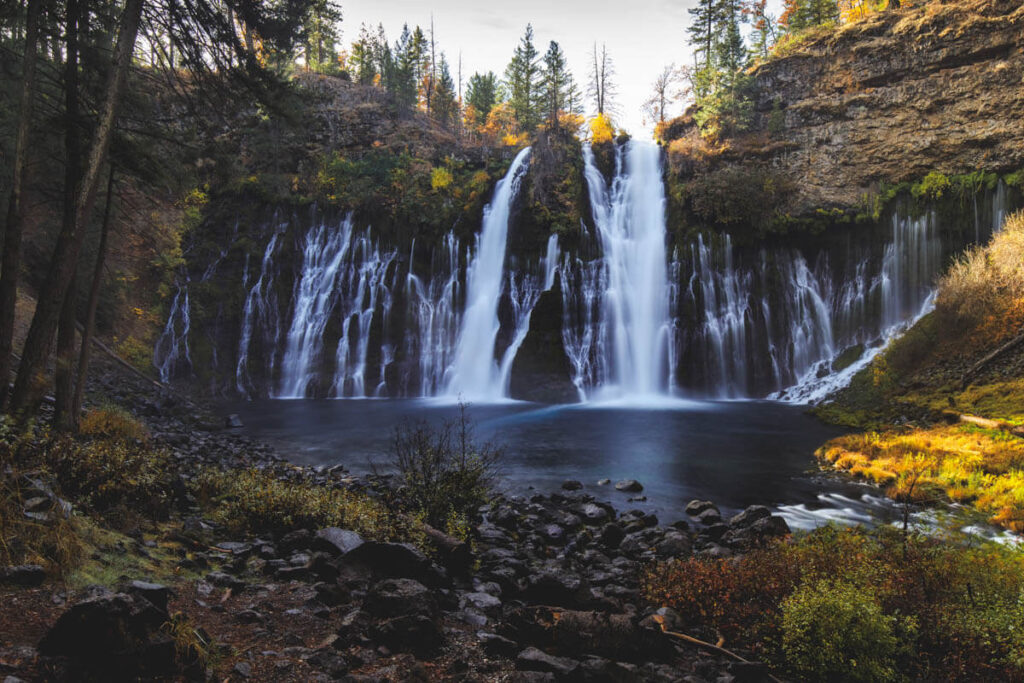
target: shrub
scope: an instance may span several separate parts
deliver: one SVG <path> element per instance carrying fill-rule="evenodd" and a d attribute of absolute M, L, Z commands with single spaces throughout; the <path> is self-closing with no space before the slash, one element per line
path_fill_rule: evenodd
<path fill-rule="evenodd" d="M 642 595 L 653 605 L 676 608 L 690 632 L 712 638 L 720 633 L 734 649 L 744 649 L 810 680 L 888 680 L 905 677 L 917 680 L 1024 681 L 1021 625 L 1024 621 L 1024 553 L 992 543 L 971 547 L 958 542 L 904 533 L 885 525 L 873 529 L 826 527 L 730 560 L 695 559 L 655 563 L 644 571 Z"/>
<path fill-rule="evenodd" d="M 614 130 L 611 122 L 608 116 L 604 114 L 599 114 L 590 120 L 589 127 L 592 144 L 611 143 L 614 137 Z"/>
<path fill-rule="evenodd" d="M 134 417 L 122 407 L 111 404 L 89 410 L 81 420 L 79 431 L 82 436 L 114 439 L 146 441 L 149 437 L 149 432 L 145 425 Z"/>
<path fill-rule="evenodd" d="M 79 530 L 75 519 L 56 512 L 47 519 L 32 519 L 24 514 L 26 495 L 22 487 L 24 481 L 16 470 L 2 470 L 0 474 L 0 566 L 10 566 L 31 563 L 43 565 L 51 574 L 65 575 L 79 564 L 83 555 L 83 544 L 79 536 Z"/>
<path fill-rule="evenodd" d="M 266 533 L 282 533 L 299 528 L 317 528 L 337 526 L 353 530 L 367 537 L 381 540 L 399 537 L 403 528 L 385 506 L 364 494 L 320 486 L 304 481 L 282 481 L 273 473 L 256 470 L 224 471 L 207 470 L 203 472 L 194 485 L 200 501 L 211 513 L 213 520 L 236 532 L 257 534 Z"/>
<path fill-rule="evenodd" d="M 431 172 L 431 188 L 436 191 L 440 189 L 444 189 L 451 185 L 454 179 L 451 171 L 443 167 L 436 167 Z"/>
<path fill-rule="evenodd" d="M 1006 314 L 1024 299 L 1024 213 L 1019 212 L 1007 218 L 1002 231 L 996 234 L 988 245 L 970 249 L 954 263 L 940 282 L 936 305 L 938 311 L 945 319 L 972 326 L 980 324 L 988 318 L 996 320 L 1007 318 Z"/>
<path fill-rule="evenodd" d="M 404 424 L 395 430 L 392 446 L 392 465 L 397 471 L 401 484 L 395 503 L 410 512 L 419 516 L 430 525 L 444 529 L 458 523 L 459 518 L 468 519 L 476 516 L 478 508 L 488 502 L 501 452 L 494 444 L 476 442 L 473 427 L 464 404 L 460 404 L 458 418 L 446 422 L 437 429 L 423 421 Z"/>
<path fill-rule="evenodd" d="M 865 590 L 846 583 L 826 579 L 801 586 L 782 603 L 783 648 L 787 662 L 792 669 L 809 680 L 826 681 L 855 681 L 876 682 L 896 680 L 895 659 L 899 643 L 895 633 L 895 618 L 884 615 L 878 602 Z"/>
<path fill-rule="evenodd" d="M 166 519 L 173 496 L 173 461 L 165 451 L 151 449 L 143 444 L 112 440 L 103 440 L 81 445 L 67 438 L 53 443 L 48 452 L 48 466 L 55 475 L 61 492 L 89 510 L 98 514 L 116 526 L 124 526 L 132 523 L 136 514 L 158 520 Z"/>
<path fill-rule="evenodd" d="M 747 638 L 767 644 L 777 639 L 779 632 L 780 603 L 799 579 L 798 567 L 790 561 L 778 546 L 751 552 L 738 561 L 730 559 L 704 560 L 700 559 L 676 560 L 651 566 L 642 577 L 642 589 L 648 600 L 660 606 L 668 606 L 677 611 L 686 623 L 712 641 L 722 636 L 729 642 Z"/>
<path fill-rule="evenodd" d="M 912 186 L 911 191 L 912 196 L 918 200 L 930 200 L 935 201 L 941 199 L 951 186 L 951 182 L 948 176 L 936 171 L 932 171 L 925 176 L 920 182 Z"/>

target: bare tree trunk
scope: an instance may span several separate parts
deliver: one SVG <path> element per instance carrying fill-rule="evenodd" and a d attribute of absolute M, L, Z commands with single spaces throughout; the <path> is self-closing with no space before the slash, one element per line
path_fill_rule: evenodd
<path fill-rule="evenodd" d="M 69 234 L 62 231 L 58 238 L 47 276 L 39 297 L 36 310 L 24 349 L 22 359 L 11 400 L 11 407 L 15 412 L 26 413 L 36 403 L 44 366 L 58 322 L 61 307 L 77 262 L 86 227 L 96 199 L 100 171 L 108 151 L 127 74 L 131 61 L 139 24 L 143 0 L 126 0 L 113 61 L 109 75 L 104 103 L 90 151 L 78 198 L 74 230 Z"/>
<path fill-rule="evenodd" d="M 66 7 L 65 115 L 65 153 L 64 206 L 61 233 L 74 231 L 79 179 L 81 175 L 81 151 L 79 122 L 78 63 L 78 31 L 80 7 L 80 0 L 68 0 Z M 77 271 L 77 266 L 61 309 L 57 340 L 55 379 L 55 406 L 54 423 L 58 430 L 69 430 L 76 420 L 69 417 L 73 391 L 73 372 L 76 312 L 75 284 Z"/>
<path fill-rule="evenodd" d="M 70 415 L 76 429 L 80 417 L 91 354 L 91 344 L 95 326 L 95 319 L 107 248 L 114 186 L 114 168 L 112 164 L 109 172 L 103 219 L 93 276 L 90 289 L 84 326 L 82 331 L 80 355 L 78 364 L 77 377 Z"/>
<path fill-rule="evenodd" d="M 19 109 L 19 121 L 16 138 L 12 185 L 7 212 L 0 277 L 0 408 L 6 408 L 9 382 L 12 365 L 13 339 L 18 280 L 20 268 L 23 215 L 22 196 L 27 155 L 28 140 L 35 96 L 35 79 L 39 19 L 43 0 L 29 0 L 27 6 L 23 68 L 23 81 Z"/>

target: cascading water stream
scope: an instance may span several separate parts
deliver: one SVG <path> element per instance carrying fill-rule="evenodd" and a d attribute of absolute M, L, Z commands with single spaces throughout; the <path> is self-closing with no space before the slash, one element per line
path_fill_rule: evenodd
<path fill-rule="evenodd" d="M 499 369 L 499 380 L 502 397 L 508 396 L 511 377 L 512 366 L 519 349 L 529 333 L 532 314 L 542 292 L 549 290 L 553 286 L 558 266 L 559 257 L 558 236 L 553 234 L 549 238 L 544 257 L 540 260 L 543 272 L 536 274 L 527 272 L 509 273 L 509 297 L 513 307 L 514 323 L 514 334 L 511 342 L 503 354 Z"/>
<path fill-rule="evenodd" d="M 331 229 L 324 225 L 315 226 L 307 235 L 304 241 L 302 275 L 295 288 L 292 320 L 286 339 L 286 346 L 282 362 L 282 378 L 277 398 L 304 398 L 310 383 L 314 378 L 314 361 L 318 359 L 323 347 L 324 333 L 336 303 L 334 295 L 337 289 L 338 274 L 351 243 L 352 221 L 349 214 L 337 229 Z"/>
<path fill-rule="evenodd" d="M 567 320 L 568 328 L 563 334 L 570 359 L 577 375 L 573 381 L 584 394 L 596 389 L 609 398 L 664 396 L 669 388 L 669 355 L 673 327 L 669 317 L 669 294 L 666 247 L 665 202 L 661 165 L 661 152 L 658 146 L 633 141 L 617 151 L 615 176 L 609 188 L 589 146 L 584 147 L 585 177 L 603 257 L 599 265 L 577 262 L 577 273 L 566 273 L 562 286 L 583 288 L 582 300 L 572 291 L 564 307 L 585 320 Z M 597 312 L 593 307 L 597 299 L 601 300 Z"/>
<path fill-rule="evenodd" d="M 500 368 L 494 358 L 495 342 L 499 331 L 498 306 L 505 280 L 505 262 L 508 227 L 512 204 L 517 193 L 530 151 L 528 146 L 517 155 L 504 178 L 497 183 L 492 201 L 485 209 L 482 229 L 477 241 L 475 252 L 467 269 L 466 284 L 466 305 L 462 320 L 453 363 L 447 374 L 446 395 L 469 400 L 497 400 L 503 398 L 505 393 Z"/>

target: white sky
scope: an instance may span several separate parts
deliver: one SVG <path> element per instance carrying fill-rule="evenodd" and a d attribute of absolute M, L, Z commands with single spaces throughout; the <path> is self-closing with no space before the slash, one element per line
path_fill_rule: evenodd
<path fill-rule="evenodd" d="M 346 47 L 357 37 L 361 22 L 373 27 L 382 22 L 392 45 L 400 33 L 403 23 L 428 29 L 433 14 L 437 42 L 452 66 L 452 76 L 457 79 L 457 63 L 461 50 L 463 82 L 475 71 L 494 71 L 500 78 L 528 22 L 533 24 L 535 45 L 542 55 L 551 40 L 558 41 L 567 57 L 569 65 L 584 94 L 593 43 L 605 43 L 616 68 L 617 101 L 621 111 L 616 124 L 637 135 L 644 129 L 640 107 L 650 95 L 653 81 L 664 66 L 671 62 L 679 65 L 693 62 L 685 32 L 689 19 L 688 10 L 697 0 L 622 0 L 612 3 L 607 0 L 519 0 L 504 3 L 482 0 L 342 0 L 342 42 Z M 782 0 L 770 0 L 777 16 Z M 677 104 L 670 113 L 677 115 L 683 108 Z"/>

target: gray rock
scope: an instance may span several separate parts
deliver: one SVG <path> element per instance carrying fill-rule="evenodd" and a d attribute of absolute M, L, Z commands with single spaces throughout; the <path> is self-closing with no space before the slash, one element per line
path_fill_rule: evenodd
<path fill-rule="evenodd" d="M 620 481 L 615 484 L 615 489 L 622 492 L 633 493 L 637 493 L 643 490 L 643 485 L 636 480 L 630 479 Z"/>
<path fill-rule="evenodd" d="M 250 678 L 252 674 L 252 666 L 247 662 L 237 662 L 232 669 L 232 673 L 242 678 Z"/>
<path fill-rule="evenodd" d="M 563 482 L 561 486 L 562 489 L 568 491 L 575 491 L 579 490 L 583 488 L 582 482 L 575 480 L 570 479 Z"/>
<path fill-rule="evenodd" d="M 36 587 L 40 585 L 45 581 L 46 575 L 45 571 L 42 566 L 35 564 L 27 564 L 0 568 L 0 585 L 9 585 L 25 587 Z"/>
<path fill-rule="evenodd" d="M 225 427 L 233 429 L 236 428 L 241 428 L 244 426 L 240 418 L 237 414 L 231 414 L 225 418 Z"/>
<path fill-rule="evenodd" d="M 681 533 L 668 533 L 655 547 L 656 555 L 662 559 L 688 557 L 691 553 L 692 548 L 689 536 Z"/>
<path fill-rule="evenodd" d="M 516 658 L 516 668 L 523 671 L 533 671 L 550 673 L 559 676 L 571 676 L 579 667 L 579 662 L 568 658 L 552 656 L 534 647 L 529 647 L 518 654 Z"/>
<path fill-rule="evenodd" d="M 735 515 L 728 520 L 729 527 L 746 527 L 761 519 L 766 518 L 771 516 L 771 512 L 768 507 L 761 505 L 751 505 L 741 512 Z"/>
<path fill-rule="evenodd" d="M 491 594 L 480 592 L 463 594 L 459 605 L 464 608 L 470 607 L 489 617 L 496 617 L 500 615 L 502 606 L 501 600 Z"/>
<path fill-rule="evenodd" d="M 477 636 L 482 648 L 487 655 L 494 656 L 512 658 L 520 651 L 520 647 L 516 642 L 497 634 L 480 631 Z"/>
<path fill-rule="evenodd" d="M 424 585 L 411 579 L 386 579 L 372 588 L 364 603 L 364 608 L 373 616 L 380 618 L 389 618 L 403 615 L 416 614 L 434 618 L 438 613 L 438 604 L 432 592 Z"/>
<path fill-rule="evenodd" d="M 364 543 L 364 539 L 356 532 L 335 527 L 328 527 L 317 531 L 311 543 L 311 549 L 328 553 L 334 556 L 342 556 L 357 548 Z"/>
<path fill-rule="evenodd" d="M 687 505 L 685 509 L 686 514 L 696 518 L 698 516 L 703 512 L 709 509 L 713 509 L 720 514 L 716 505 L 712 501 L 704 500 L 692 500 Z"/>
<path fill-rule="evenodd" d="M 697 517 L 698 521 L 702 524 L 710 526 L 721 522 L 722 520 L 720 513 L 716 508 L 708 508 L 701 512 Z"/>

